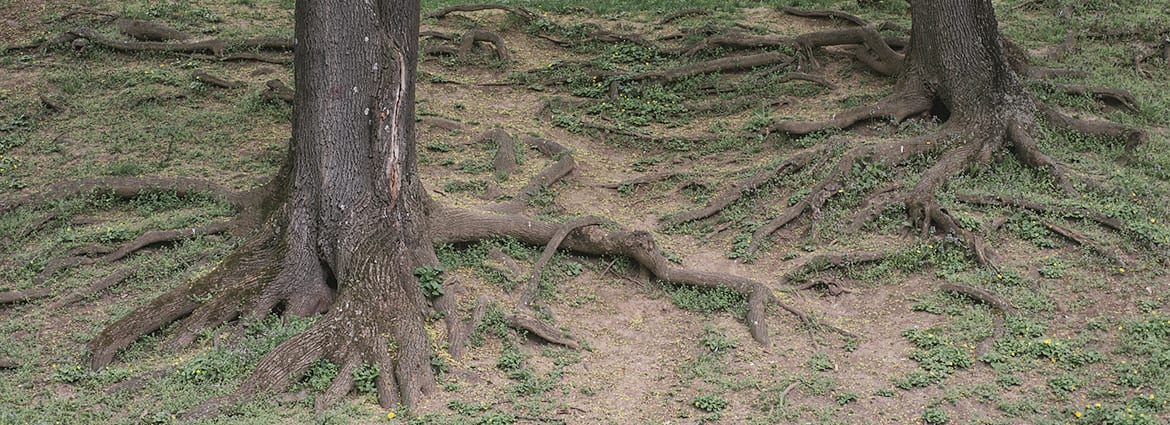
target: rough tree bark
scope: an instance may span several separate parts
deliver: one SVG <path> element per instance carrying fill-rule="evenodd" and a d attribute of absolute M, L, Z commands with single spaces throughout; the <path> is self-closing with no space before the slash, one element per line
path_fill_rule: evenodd
<path fill-rule="evenodd" d="M 275 310 L 298 315 L 325 313 L 310 329 L 278 346 L 260 361 L 252 377 L 227 399 L 211 400 L 191 413 L 211 413 L 223 402 L 244 398 L 259 390 L 280 389 L 317 359 L 329 359 L 342 367 L 337 379 L 318 401 L 324 407 L 349 392 L 352 386 L 351 371 L 363 363 L 376 364 L 382 372 L 377 384 L 380 404 L 390 406 L 399 403 L 411 405 L 434 386 L 429 360 L 430 346 L 423 327 L 426 301 L 412 272 L 416 267 L 438 264 L 427 231 L 428 201 L 415 169 L 414 87 L 419 9 L 418 0 L 323 0 L 296 2 L 296 105 L 289 157 L 266 202 L 268 218 L 263 228 L 210 274 L 188 286 L 180 286 L 108 327 L 90 343 L 95 369 L 108 364 L 119 349 L 160 325 L 186 316 L 173 343 L 190 343 L 197 329 L 248 315 L 263 316 Z M 202 304 L 189 297 L 193 293 L 211 296 Z"/>

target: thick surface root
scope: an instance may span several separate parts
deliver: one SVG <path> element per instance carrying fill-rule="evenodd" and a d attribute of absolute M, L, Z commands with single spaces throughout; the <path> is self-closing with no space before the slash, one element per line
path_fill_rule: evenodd
<path fill-rule="evenodd" d="M 596 226 L 589 226 L 569 233 L 560 246 L 577 252 L 596 255 L 622 255 L 632 258 L 660 279 L 678 283 L 702 287 L 725 287 L 748 297 L 748 307 L 747 324 L 752 337 L 761 344 L 768 345 L 770 340 L 766 319 L 766 304 L 775 303 L 805 321 L 813 321 L 809 315 L 777 301 L 768 287 L 756 281 L 727 274 L 692 270 L 675 266 L 660 253 L 651 236 L 645 232 L 621 230 L 608 231 Z M 503 236 L 512 237 L 529 244 L 546 244 L 565 228 L 557 224 L 535 221 L 515 215 L 500 215 L 459 209 L 443 208 L 436 211 L 434 221 L 444 225 L 434 225 L 436 243 L 458 243 Z"/>
<path fill-rule="evenodd" d="M 848 151 L 830 172 L 818 182 L 801 201 L 778 216 L 757 228 L 747 249 L 748 256 L 754 255 L 760 248 L 762 244 L 771 234 L 802 216 L 809 214 L 816 215 L 828 199 L 837 194 L 844 192 L 855 163 L 859 161 L 870 161 L 892 165 L 897 165 L 917 155 L 926 153 L 942 148 L 953 135 L 946 131 L 938 133 L 914 138 L 908 141 L 858 147 Z"/>
<path fill-rule="evenodd" d="M 896 122 L 901 122 L 910 117 L 929 111 L 931 107 L 931 99 L 916 93 L 905 93 L 899 92 L 884 98 L 873 105 L 863 105 L 840 112 L 829 120 L 818 122 L 781 120 L 772 124 L 769 130 L 794 135 L 804 135 L 823 130 L 838 129 L 846 129 L 862 121 L 891 117 Z"/>
<path fill-rule="evenodd" d="M 570 151 L 558 143 L 531 136 L 525 135 L 520 138 L 521 142 L 535 148 L 547 157 L 556 161 L 530 180 L 528 184 L 515 196 L 510 200 L 489 206 L 488 210 L 501 213 L 516 213 L 525 209 L 533 198 L 539 194 L 541 190 L 552 185 L 570 173 L 576 167 L 576 163 Z"/>
<path fill-rule="evenodd" d="M 699 209 L 686 211 L 669 217 L 662 221 L 662 227 L 667 228 L 713 216 L 744 196 L 753 193 L 775 178 L 784 176 L 800 171 L 814 159 L 824 154 L 829 146 L 824 146 L 820 148 L 796 154 L 773 169 L 764 170 L 743 181 L 736 183 L 709 202 L 707 206 Z"/>

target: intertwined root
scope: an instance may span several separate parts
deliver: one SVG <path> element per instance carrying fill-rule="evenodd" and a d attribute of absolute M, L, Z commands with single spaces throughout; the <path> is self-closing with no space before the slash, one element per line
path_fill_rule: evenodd
<path fill-rule="evenodd" d="M 1008 148 L 1023 163 L 1039 171 L 1050 174 L 1058 186 L 1068 193 L 1076 193 L 1078 184 L 1090 188 L 1100 188 L 1100 184 L 1088 179 L 1077 179 L 1066 166 L 1057 162 L 1038 148 L 1036 138 L 1038 133 L 1037 114 L 1060 129 L 1123 139 L 1129 151 L 1144 140 L 1144 132 L 1133 127 L 1105 122 L 1073 119 L 1033 100 L 1030 106 L 990 112 L 977 120 L 953 119 L 934 133 L 905 140 L 858 147 L 848 150 L 829 172 L 810 188 L 809 193 L 797 203 L 755 230 L 747 250 L 748 257 L 756 254 L 763 242 L 775 232 L 802 217 L 816 216 L 827 201 L 850 186 L 851 172 L 856 164 L 865 162 L 894 166 L 901 165 L 913 158 L 928 156 L 937 158 L 913 188 L 903 190 L 894 185 L 866 194 L 863 205 L 848 227 L 852 231 L 860 230 L 866 220 L 893 202 L 902 202 L 910 222 L 920 235 L 938 234 L 958 238 L 966 244 L 978 264 L 992 266 L 993 254 L 979 236 L 961 227 L 952 215 L 939 202 L 935 194 L 947 181 L 969 167 L 986 165 L 997 151 Z M 900 91 L 879 101 L 875 105 L 852 108 L 827 121 L 819 122 L 780 121 L 773 124 L 773 129 L 799 135 L 830 129 L 843 129 L 869 119 L 888 117 L 900 121 L 928 110 L 933 101 L 912 90 L 907 93 Z M 662 221 L 666 227 L 710 217 L 777 175 L 799 169 L 808 163 L 808 151 L 793 156 L 774 169 L 760 173 L 745 181 L 734 185 L 701 208 L 680 213 Z"/>
<path fill-rule="evenodd" d="M 352 370 L 366 363 L 378 366 L 382 372 L 377 382 L 380 404 L 414 404 L 435 386 L 429 363 L 433 345 L 423 327 L 426 303 L 411 301 L 420 296 L 360 295 L 354 287 L 375 288 L 370 282 L 391 280 L 390 293 L 419 291 L 412 275 L 351 275 L 347 282 L 331 283 L 335 272 L 324 267 L 303 228 L 296 225 L 298 214 L 287 202 L 272 208 L 265 224 L 211 272 L 187 285 L 176 287 L 106 328 L 90 342 L 93 368 L 101 368 L 112 362 L 117 352 L 142 336 L 173 322 L 180 322 L 167 347 L 180 347 L 194 342 L 198 331 L 234 320 L 249 320 L 275 313 L 299 315 L 324 314 L 318 322 L 265 355 L 248 381 L 229 396 L 210 400 L 188 413 L 192 417 L 216 414 L 221 407 L 251 398 L 257 392 L 283 389 L 318 360 L 328 360 L 341 366 L 339 376 L 317 400 L 318 409 L 327 408 L 353 389 Z M 552 163 L 529 182 L 513 200 L 487 206 L 481 211 L 431 206 L 428 220 L 434 244 L 472 242 L 487 238 L 510 237 L 529 244 L 546 246 L 546 254 L 560 248 L 593 255 L 619 255 L 629 257 L 660 279 L 688 285 L 730 289 L 745 296 L 748 305 L 747 326 L 754 339 L 768 345 L 767 307 L 773 303 L 805 322 L 814 322 L 812 316 L 776 300 L 770 288 L 759 282 L 727 274 L 692 270 L 677 266 L 663 256 L 649 233 L 612 228 L 616 225 L 589 216 L 563 225 L 529 219 L 507 211 L 523 210 L 533 193 L 565 176 L 576 166 L 570 151 L 555 143 L 527 136 L 521 140 L 548 155 Z M 456 317 L 457 289 L 449 294 L 434 300 L 433 307 L 446 312 L 449 342 L 455 356 L 463 345 L 469 324 Z M 513 327 L 526 329 L 552 343 L 573 347 L 579 345 L 546 324 L 518 314 L 508 318 Z M 510 135 L 494 133 L 481 138 L 501 145 L 513 143 Z M 524 293 L 521 304 L 534 302 L 532 296 Z M 502 159 L 500 170 L 508 170 L 506 158 Z"/>

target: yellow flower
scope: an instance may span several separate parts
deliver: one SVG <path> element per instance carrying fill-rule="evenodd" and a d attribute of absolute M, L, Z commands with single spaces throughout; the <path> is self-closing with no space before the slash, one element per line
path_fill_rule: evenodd
<path fill-rule="evenodd" d="M 1119 273 L 1125 273 L 1125 271 L 1126 271 L 1124 267 L 1122 267 L 1118 269 L 1119 271 Z"/>
<path fill-rule="evenodd" d="M 388 412 L 387 415 L 387 419 L 390 420 L 391 420 L 395 417 L 395 413 L 393 412 Z"/>
<path fill-rule="evenodd" d="M 1051 344 L 1051 339 L 1044 339 L 1042 342 L 1045 344 Z"/>
<path fill-rule="evenodd" d="M 1073 414 L 1078 418 L 1082 417 L 1082 413 L 1081 411 L 1077 411 Z"/>

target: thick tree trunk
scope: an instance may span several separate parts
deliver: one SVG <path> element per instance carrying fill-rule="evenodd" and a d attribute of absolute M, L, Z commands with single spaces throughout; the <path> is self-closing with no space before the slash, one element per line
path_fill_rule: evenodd
<path fill-rule="evenodd" d="M 319 300 L 333 305 L 323 319 L 303 335 L 293 339 L 261 361 L 255 374 L 265 386 L 282 386 L 291 368 L 302 369 L 307 366 L 294 351 L 320 349 L 323 357 L 333 359 L 348 369 L 366 361 L 381 366 L 380 402 L 388 406 L 401 400 L 413 404 L 433 383 L 429 365 L 430 346 L 424 330 L 424 298 L 412 272 L 416 266 L 437 264 L 427 233 L 427 201 L 415 168 L 414 89 L 419 8 L 418 0 L 392 1 L 331 0 L 298 2 L 296 12 L 296 98 L 293 125 L 292 186 L 288 191 L 288 250 L 285 262 L 321 267 L 313 272 L 336 285 L 336 301 L 322 293 Z M 323 398 L 343 396 L 352 383 L 339 382 Z M 266 382 L 265 376 L 280 377 Z"/>
<path fill-rule="evenodd" d="M 979 120 L 1007 107 L 1017 106 L 1028 101 L 1019 79 L 1007 62 L 991 0 L 915 0 L 912 4 L 911 48 L 907 58 L 907 70 L 901 78 L 905 84 L 920 84 L 948 110 L 952 118 L 964 123 L 968 120 Z"/>
<path fill-rule="evenodd" d="M 259 362 L 253 376 L 229 397 L 209 401 L 188 413 L 195 417 L 215 413 L 220 405 L 248 398 L 257 391 L 282 389 L 318 359 L 329 359 L 342 367 L 333 385 L 318 400 L 318 407 L 325 408 L 349 392 L 353 385 L 350 372 L 365 362 L 381 368 L 377 385 L 381 405 L 414 404 L 435 385 L 429 363 L 431 348 L 424 327 L 426 301 L 412 271 L 417 267 L 438 264 L 427 229 L 430 202 L 422 188 L 415 165 L 414 82 L 417 59 L 419 0 L 318 0 L 296 2 L 296 93 L 292 141 L 286 162 L 261 204 L 268 217 L 260 230 L 206 277 L 174 289 L 108 327 L 90 343 L 95 369 L 109 364 L 116 352 L 141 336 L 187 315 L 171 344 L 184 345 L 194 340 L 197 330 L 248 315 L 262 317 L 275 311 L 297 315 L 325 314 L 316 324 L 274 349 Z"/>

